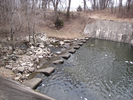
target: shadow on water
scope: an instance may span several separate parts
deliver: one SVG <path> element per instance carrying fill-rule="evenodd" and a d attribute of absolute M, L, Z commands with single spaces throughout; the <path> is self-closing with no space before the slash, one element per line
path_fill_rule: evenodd
<path fill-rule="evenodd" d="M 42 74 L 41 73 L 39 77 L 43 77 L 43 81 L 37 89 L 38 91 L 54 98 L 58 100 L 132 100 L 133 98 L 133 52 L 128 44 L 114 42 L 102 40 L 94 39 L 90 39 L 87 43 L 83 45 L 80 49 L 67 60 L 66 59 L 63 65 L 56 65 L 55 67 L 55 71 L 51 76 L 47 77 Z"/>

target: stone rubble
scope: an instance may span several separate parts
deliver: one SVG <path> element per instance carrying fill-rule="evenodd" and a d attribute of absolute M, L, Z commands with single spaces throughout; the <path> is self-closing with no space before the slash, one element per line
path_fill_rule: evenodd
<path fill-rule="evenodd" d="M 21 45 L 16 47 L 13 53 L 12 51 L 12 47 L 9 45 L 4 45 L 0 44 L 0 62 L 1 66 L 3 66 L 8 69 L 12 70 L 14 73 L 13 79 L 17 81 L 23 82 L 23 80 L 27 79 L 28 76 L 35 71 L 40 68 L 44 63 L 49 61 L 51 57 L 56 56 L 58 55 L 53 53 L 52 53 L 50 49 L 50 47 L 58 47 L 62 48 L 62 51 L 65 50 L 71 46 L 75 41 L 78 41 L 78 39 L 72 40 L 61 40 L 54 38 L 47 38 L 46 34 L 38 33 L 39 34 L 35 34 L 35 45 L 34 45 L 32 40 L 29 44 L 28 41 L 29 37 L 24 37 L 26 38 L 21 39 L 22 43 L 20 43 Z M 63 60 L 58 60 L 53 62 L 55 64 L 62 63 L 65 61 Z M 62 55 L 62 57 L 67 58 L 71 57 L 70 56 L 70 53 L 68 56 L 68 54 L 66 55 Z M 74 47 L 75 49 L 69 51 L 71 54 L 71 52 L 75 52 L 77 47 Z M 32 35 L 31 38 L 33 38 Z"/>

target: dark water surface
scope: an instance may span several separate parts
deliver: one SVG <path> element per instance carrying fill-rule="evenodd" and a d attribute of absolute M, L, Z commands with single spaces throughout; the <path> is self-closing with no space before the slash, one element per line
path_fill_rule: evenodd
<path fill-rule="evenodd" d="M 45 94 L 58 100 L 133 100 L 133 51 L 128 44 L 120 43 L 113 42 L 109 41 L 94 39 L 90 39 L 87 43 L 82 46 L 79 50 L 77 50 L 75 54 L 71 55 L 71 56 L 67 61 L 66 59 L 63 65 L 57 65 L 56 70 L 52 75 L 48 77 L 44 77 L 43 81 L 37 89 L 40 92 Z"/>

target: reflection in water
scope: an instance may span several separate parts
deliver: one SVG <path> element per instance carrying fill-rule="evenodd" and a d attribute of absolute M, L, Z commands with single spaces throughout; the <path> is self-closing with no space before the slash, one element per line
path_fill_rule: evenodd
<path fill-rule="evenodd" d="M 83 45 L 80 49 L 67 60 L 65 62 L 63 65 L 58 65 L 58 67 L 56 67 L 56 71 L 50 76 L 48 77 L 44 77 L 43 81 L 37 89 L 39 91 L 58 100 L 132 100 L 133 98 L 133 52 L 130 48 L 128 44 L 120 43 L 113 42 L 109 41 L 94 39 L 90 39 L 87 43 Z"/>

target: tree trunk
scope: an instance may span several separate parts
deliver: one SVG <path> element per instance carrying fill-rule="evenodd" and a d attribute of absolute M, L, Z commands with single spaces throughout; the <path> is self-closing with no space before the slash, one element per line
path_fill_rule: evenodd
<path fill-rule="evenodd" d="M 13 2 L 12 0 L 12 5 L 10 6 L 12 6 L 11 19 L 11 42 L 12 52 L 12 54 L 15 48 L 14 45 L 13 32 L 13 22 L 14 18 L 13 13 L 14 15 L 13 6 Z"/>
<path fill-rule="evenodd" d="M 29 39 L 29 43 L 31 41 L 30 36 L 30 24 L 29 13 L 29 9 L 28 0 L 27 2 L 27 12 L 28 24 L 28 29 Z"/>
<path fill-rule="evenodd" d="M 44 14 L 44 22 L 46 20 L 46 16 L 47 4 L 47 0 L 46 0 L 41 1 L 44 3 L 42 3 Z"/>
<path fill-rule="evenodd" d="M 57 13 L 58 5 L 60 1 L 61 0 L 52 0 L 53 5 L 54 9 L 55 17 L 54 15 L 56 21 L 57 18 Z"/>
<path fill-rule="evenodd" d="M 128 12 L 130 9 L 131 0 L 128 0 L 127 3 L 127 7 L 128 5 L 127 10 Z"/>
<path fill-rule="evenodd" d="M 119 0 L 119 12 L 121 12 L 122 8 L 122 0 Z"/>
<path fill-rule="evenodd" d="M 82 0 L 84 1 L 84 12 L 86 9 L 86 0 Z"/>
<path fill-rule="evenodd" d="M 71 17 L 70 16 L 70 10 L 71 0 L 69 0 L 67 11 L 67 18 Z"/>

